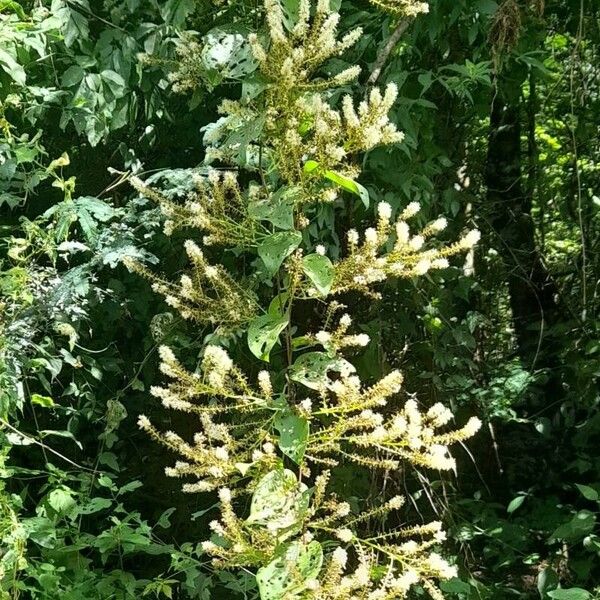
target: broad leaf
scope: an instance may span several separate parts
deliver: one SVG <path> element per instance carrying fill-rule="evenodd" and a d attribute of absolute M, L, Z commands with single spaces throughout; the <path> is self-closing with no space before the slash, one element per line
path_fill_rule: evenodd
<path fill-rule="evenodd" d="M 284 535 L 290 535 L 298 530 L 302 525 L 302 520 L 308 507 L 309 499 L 309 491 L 306 485 L 298 481 L 295 474 L 291 471 L 286 469 L 277 469 L 270 472 L 260 480 L 252 497 L 250 515 L 247 520 L 248 524 L 267 526 L 272 531 L 276 531 Z"/>
<path fill-rule="evenodd" d="M 206 69 L 214 72 L 223 78 L 238 79 L 253 72 L 257 66 L 246 37 L 239 32 L 229 32 L 218 29 L 214 29 L 203 38 L 204 44 L 201 56 L 202 62 Z"/>
<path fill-rule="evenodd" d="M 301 593 L 306 590 L 306 585 L 309 580 L 317 578 L 323 564 L 323 552 L 320 543 L 314 540 L 305 546 L 299 542 L 293 542 L 285 546 L 278 556 L 266 566 L 259 569 L 256 576 L 261 600 L 280 600 L 296 598 Z"/>
<path fill-rule="evenodd" d="M 306 418 L 293 412 L 289 407 L 278 413 L 273 426 L 279 431 L 279 446 L 282 452 L 296 463 L 300 464 L 303 458 L 308 439 L 309 431 L 309 424 Z"/>
<path fill-rule="evenodd" d="M 52 398 L 48 396 L 44 396 L 36 393 L 32 394 L 30 399 L 31 403 L 41 406 L 45 408 L 50 408 L 56 406 Z"/>
<path fill-rule="evenodd" d="M 297 192 L 294 188 L 283 187 L 278 190 L 265 199 L 250 204 L 248 210 L 251 217 L 257 220 L 262 220 L 270 222 L 276 227 L 280 229 L 287 230 L 293 229 L 294 224 L 293 209 Z"/>
<path fill-rule="evenodd" d="M 258 247 L 258 253 L 266 267 L 268 273 L 271 275 L 275 274 L 285 259 L 299 246 L 302 239 L 301 233 L 297 231 L 291 231 L 289 232 L 278 232 L 267 237 L 262 241 Z"/>
<path fill-rule="evenodd" d="M 596 521 L 596 517 L 592 512 L 585 510 L 581 510 L 568 522 L 561 525 L 554 530 L 550 537 L 550 541 L 557 540 L 575 541 L 584 537 L 593 531 Z"/>
<path fill-rule="evenodd" d="M 592 598 L 591 593 L 581 588 L 571 588 L 567 589 L 559 589 L 548 592 L 547 593 L 548 596 L 556 600 L 587 600 Z"/>
<path fill-rule="evenodd" d="M 592 501 L 599 501 L 599 495 L 597 491 L 593 488 L 589 486 L 581 484 L 574 484 L 577 488 L 584 497 L 586 499 Z"/>
<path fill-rule="evenodd" d="M 289 369 L 289 375 L 291 379 L 300 383 L 311 389 L 319 390 L 324 387 L 328 387 L 334 383 L 328 376 L 328 372 L 354 372 L 354 367 L 344 359 L 340 358 L 334 358 L 323 352 L 310 352 L 301 355 Z"/>
<path fill-rule="evenodd" d="M 526 497 L 526 496 L 521 495 L 516 497 L 508 504 L 507 511 L 510 514 L 517 510 L 523 503 Z"/>
<path fill-rule="evenodd" d="M 303 257 L 303 268 L 304 272 L 308 277 L 321 295 L 325 296 L 330 292 L 334 277 L 334 268 L 332 262 L 328 257 L 317 254 L 311 254 Z"/>
<path fill-rule="evenodd" d="M 318 170 L 320 175 L 346 190 L 360 197 L 364 205 L 368 208 L 369 204 L 369 195 L 367 190 L 360 184 L 352 179 L 331 170 L 320 170 L 320 163 L 313 160 L 308 160 L 304 165 L 304 170 L 307 174 Z"/>
<path fill-rule="evenodd" d="M 276 316 L 268 314 L 257 317 L 250 323 L 247 335 L 249 350 L 258 358 L 268 362 L 270 357 L 270 352 L 277 341 L 281 332 L 284 330 L 288 323 L 288 318 L 285 316 Z"/>

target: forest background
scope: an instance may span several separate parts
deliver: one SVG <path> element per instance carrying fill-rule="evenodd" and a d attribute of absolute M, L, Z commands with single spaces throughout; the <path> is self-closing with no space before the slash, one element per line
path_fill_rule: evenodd
<path fill-rule="evenodd" d="M 42 0 L 31 2 L 1 1 L 0 7 L 0 597 L 4 598 L 256 598 L 254 578 L 211 569 L 200 545 L 217 498 L 182 494 L 178 483 L 163 477 L 171 458 L 135 426 L 142 411 L 165 428 L 194 432 L 189 419 L 164 412 L 147 392 L 159 379 L 157 349 L 163 342 L 196 357 L 208 333 L 177 317 L 123 261 L 133 258 L 171 274 L 183 269 L 182 234 L 165 237 L 158 207 L 127 185 L 128 173 L 135 173 L 177 199 L 188 191 L 192 174 L 204 172 L 202 136 L 219 117 L 217 109 L 223 99 L 252 93 L 256 82 L 248 48 L 235 42 L 255 25 L 257 2 L 236 0 L 220 5 L 195 0 L 141 1 Z M 349 52 L 329 65 L 332 74 L 359 63 L 363 74 L 348 90 L 359 95 L 375 84 L 396 83 L 400 92 L 390 119 L 406 134 L 402 144 L 373 150 L 364 157 L 360 181 L 373 201 L 387 201 L 395 210 L 417 200 L 427 217 L 448 216 L 450 239 L 474 223 L 483 237 L 466 262 L 417 281 L 389 281 L 383 303 L 355 299 L 355 322 L 376 341 L 358 360 L 362 377 L 375 380 L 396 366 L 406 375 L 404 389 L 428 406 L 441 399 L 460 417 L 477 413 L 485 426 L 457 453 L 460 477 L 412 471 L 389 482 L 418 503 L 408 504 L 417 519 L 440 518 L 450 533 L 445 550 L 459 566 L 459 576 L 441 585 L 448 598 L 595 598 L 600 577 L 599 334 L 600 214 L 600 8 L 594 0 L 431 0 L 428 14 L 398 20 L 368 2 L 345 0 L 339 5 L 342 33 L 360 22 L 365 34 Z M 382 479 L 349 466 L 339 484 L 345 497 L 377 497 Z M 347 193 L 345 220 L 366 223 L 374 209 Z M 339 245 L 332 213 L 324 208 L 318 217 L 332 247 Z M 258 132 L 251 122 L 238 141 L 248 144 Z M 292 11 L 294 0 L 281 0 Z"/>

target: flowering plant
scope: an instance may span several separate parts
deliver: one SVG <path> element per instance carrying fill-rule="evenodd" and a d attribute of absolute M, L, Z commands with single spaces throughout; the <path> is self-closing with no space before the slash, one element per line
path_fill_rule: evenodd
<path fill-rule="evenodd" d="M 285 14 L 278 0 L 264 0 L 265 30 L 246 36 L 258 82 L 240 101 L 225 100 L 220 109 L 222 117 L 206 130 L 207 165 L 223 164 L 196 180 L 196 190 L 184 204 L 178 204 L 134 177 L 131 182 L 140 192 L 159 203 L 166 217 L 166 233 L 182 226 L 200 231 L 202 245 L 231 249 L 252 259 L 252 272 L 241 280 L 221 266 L 210 264 L 197 239 L 184 243 L 192 268 L 175 283 L 163 279 L 131 260 L 130 267 L 141 272 L 183 317 L 213 328 L 233 343 L 243 331 L 248 349 L 264 365 L 249 377 L 220 344 L 208 343 L 197 371 L 188 371 L 167 346 L 160 349 L 161 367 L 169 382 L 151 389 L 164 406 L 198 416 L 199 430 L 191 441 L 158 429 L 143 415 L 139 426 L 181 457 L 165 474 L 186 479 L 184 492 L 218 492 L 222 518 L 211 523 L 213 537 L 202 545 L 217 567 L 253 570 L 262 600 L 404 598 L 415 583 L 437 598 L 442 597 L 435 581 L 452 577 L 456 570 L 433 549 L 444 539 L 441 523 L 385 528 L 382 534 L 363 536 L 366 522 L 402 508 L 404 498 L 395 496 L 358 513 L 329 489 L 341 461 L 385 471 L 397 470 L 404 463 L 445 471 L 456 467 L 447 447 L 474 435 L 480 424 L 475 417 L 460 429 L 447 429 L 454 415 L 441 403 L 422 411 L 415 400 L 397 405 L 403 375 L 393 370 L 371 386 L 362 382 L 348 355 L 371 342 L 366 334 L 352 331 L 352 318 L 338 298 L 349 291 L 379 298 L 378 284 L 390 278 L 410 278 L 448 267 L 448 258 L 472 247 L 479 237 L 475 229 L 448 247 L 429 242 L 447 224 L 441 217 L 414 234 L 407 223 L 420 209 L 412 202 L 395 216 L 389 203 L 378 203 L 376 222 L 361 234 L 353 229 L 346 233 L 346 252 L 340 257 L 329 257 L 326 246 L 312 243 L 308 229 L 323 202 L 337 208 L 343 190 L 368 200 L 368 192 L 355 180 L 361 172 L 351 158 L 376 146 L 400 143 L 403 136 L 387 116 L 398 94 L 392 83 L 382 92 L 375 88 L 357 107 L 349 95 L 343 97 L 340 111 L 330 106 L 328 91 L 352 82 L 360 72 L 356 66 L 324 78 L 320 67 L 352 46 L 363 35 L 359 27 L 337 40 L 338 15 L 322 0 L 312 8 L 308 0 L 300 0 L 295 15 Z M 400 0 L 374 3 L 403 15 L 425 11 L 424 3 Z M 313 302 L 322 322 L 301 332 L 298 305 Z M 249 513 L 238 499 L 251 494 Z"/>

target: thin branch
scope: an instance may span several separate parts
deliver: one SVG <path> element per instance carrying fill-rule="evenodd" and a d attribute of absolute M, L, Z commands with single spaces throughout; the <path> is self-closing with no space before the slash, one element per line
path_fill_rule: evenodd
<path fill-rule="evenodd" d="M 375 85 L 391 53 L 410 24 L 410 20 L 401 20 L 398 24 L 385 45 L 380 52 L 374 64 L 372 72 L 367 81 L 367 85 L 370 86 Z"/>

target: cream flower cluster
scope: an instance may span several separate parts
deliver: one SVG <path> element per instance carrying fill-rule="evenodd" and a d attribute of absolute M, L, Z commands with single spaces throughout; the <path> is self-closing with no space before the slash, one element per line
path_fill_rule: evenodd
<path fill-rule="evenodd" d="M 232 246 L 241 245 L 251 246 L 256 244 L 256 232 L 258 228 L 258 222 L 250 218 L 247 211 L 247 201 L 242 192 L 238 183 L 236 174 L 232 171 L 218 171 L 210 168 L 207 176 L 196 175 L 194 179 L 195 191 L 190 193 L 185 203 L 176 203 L 157 190 L 148 186 L 138 178 L 134 176 L 129 179 L 136 190 L 157 203 L 166 219 L 164 229 L 166 235 L 171 235 L 176 229 L 189 228 L 199 229 L 206 234 L 203 239 L 204 245 L 221 244 Z"/>
<path fill-rule="evenodd" d="M 439 218 L 428 225 L 417 234 L 413 236 L 406 221 L 417 214 L 420 210 L 419 204 L 415 202 L 409 204 L 392 224 L 392 209 L 388 203 L 383 202 L 378 205 L 378 222 L 376 228 L 369 228 L 364 231 L 362 244 L 357 230 L 350 230 L 347 234 L 348 255 L 335 264 L 335 277 L 331 292 L 338 293 L 355 290 L 378 297 L 372 290 L 372 286 L 391 277 L 405 278 L 423 275 L 431 270 L 448 268 L 448 258 L 471 248 L 476 244 L 480 236 L 478 230 L 471 230 L 458 241 L 440 249 L 425 249 L 427 238 L 445 229 L 447 223 L 444 218 Z M 380 254 L 381 249 L 389 243 L 393 244 L 390 249 Z"/>
<path fill-rule="evenodd" d="M 238 480 L 250 472 L 259 473 L 274 467 L 278 461 L 270 436 L 268 426 L 271 414 L 267 409 L 272 399 L 272 386 L 269 374 L 265 370 L 259 373 L 256 388 L 252 387 L 224 349 L 218 346 L 209 345 L 205 349 L 199 372 L 190 372 L 181 365 L 170 348 L 163 346 L 159 349 L 161 371 L 172 380 L 167 386 L 151 386 L 151 392 L 167 408 L 198 415 L 202 430 L 196 434 L 191 445 L 171 431 L 160 433 L 143 414 L 139 420 L 139 426 L 159 442 L 179 454 L 184 460 L 177 461 L 174 466 L 166 469 L 166 476 L 196 478 L 195 483 L 185 483 L 181 488 L 186 492 L 203 492 L 213 490 Z M 214 422 L 214 418 L 224 413 L 234 413 L 239 417 L 235 427 L 225 423 Z M 246 414 L 248 423 L 243 419 Z"/>
<path fill-rule="evenodd" d="M 339 353 L 340 350 L 353 347 L 366 347 L 369 343 L 371 338 L 366 334 L 355 334 L 347 335 L 347 332 L 352 322 L 350 315 L 345 312 L 341 317 L 336 327 L 330 331 L 321 330 L 314 334 L 314 340 L 321 345 L 330 353 L 334 355 Z"/>
<path fill-rule="evenodd" d="M 362 34 L 362 28 L 357 28 L 348 33 L 342 40 L 337 41 L 337 31 L 340 15 L 331 11 L 328 0 L 318 0 L 314 16 L 310 18 L 310 0 L 299 0 L 298 22 L 290 33 L 286 31 L 283 12 L 279 0 L 265 0 L 265 9 L 271 45 L 267 47 L 263 46 L 256 35 L 250 34 L 249 41 L 255 58 L 259 63 L 262 73 L 278 83 L 278 93 L 287 93 L 294 89 L 321 89 L 343 85 L 356 78 L 359 72 L 358 67 L 351 67 L 326 82 L 314 83 L 310 81 L 311 76 L 320 65 L 328 59 L 339 55 L 356 43 Z"/>
<path fill-rule="evenodd" d="M 318 93 L 301 97 L 296 102 L 293 120 L 298 126 L 289 130 L 285 141 L 292 147 L 296 147 L 298 158 L 303 154 L 318 162 L 320 168 L 314 173 L 317 177 L 321 171 L 335 169 L 350 177 L 356 175 L 355 169 L 345 162 L 348 155 L 369 150 L 379 145 L 387 145 L 401 142 L 404 136 L 389 119 L 389 112 L 397 96 L 397 86 L 391 82 L 382 94 L 378 88 L 372 90 L 367 100 L 360 102 L 356 111 L 352 97 L 347 94 L 343 99 L 341 112 L 334 109 Z M 310 137 L 300 134 L 301 123 L 312 123 Z"/>
<path fill-rule="evenodd" d="M 385 12 L 404 17 L 414 17 L 420 14 L 429 12 L 429 3 L 418 0 L 369 0 L 370 3 Z"/>
<path fill-rule="evenodd" d="M 402 142 L 404 136 L 389 120 L 388 114 L 396 99 L 398 92 L 397 87 L 393 82 L 387 85 L 383 96 L 378 88 L 374 88 L 371 92 L 368 99 L 359 103 L 357 112 L 351 97 L 347 95 L 343 98 L 342 109 L 343 119 L 347 137 L 346 147 L 350 151 L 356 151 L 369 150 L 376 146 Z"/>
<path fill-rule="evenodd" d="M 178 284 L 162 279 L 135 260 L 124 260 L 127 267 L 143 276 L 151 282 L 153 291 L 164 296 L 166 303 L 177 310 L 183 318 L 202 323 L 218 325 L 224 329 L 235 328 L 253 319 L 258 310 L 256 300 L 247 287 L 238 282 L 220 265 L 210 265 L 198 245 L 191 240 L 186 240 L 185 249 L 192 266 L 191 272 L 181 276 Z"/>
<path fill-rule="evenodd" d="M 388 404 L 389 398 L 400 391 L 403 378 L 399 371 L 393 371 L 369 388 L 364 388 L 359 378 L 350 369 L 334 381 L 324 380 L 321 389 L 321 403 L 317 407 L 313 401 L 304 405 L 303 409 L 312 416 L 314 432 L 307 445 L 307 459 L 323 464 L 334 465 L 345 459 L 368 467 L 384 469 L 397 469 L 403 460 L 418 466 L 441 470 L 449 470 L 455 467 L 454 459 L 449 455 L 448 445 L 468 439 L 480 428 L 480 420 L 473 416 L 463 428 L 447 432 L 441 430 L 453 417 L 451 411 L 440 404 L 436 404 L 423 415 L 414 400 L 409 400 L 401 411 L 386 417 L 377 411 Z M 323 425 L 316 426 L 322 419 Z"/>
<path fill-rule="evenodd" d="M 286 366 L 274 379 L 265 369 L 248 378 L 224 348 L 209 343 L 196 370 L 185 368 L 168 347 L 160 347 L 161 369 L 169 381 L 150 390 L 167 408 L 179 410 L 198 420 L 199 430 L 189 442 L 171 431 L 161 432 L 142 414 L 138 425 L 179 457 L 166 476 L 184 478 L 185 492 L 218 491 L 221 516 L 209 525 L 215 536 L 201 546 L 217 568 L 251 568 L 263 598 L 330 600 L 391 600 L 407 597 L 411 586 L 419 584 L 435 599 L 442 597 L 433 580 L 453 577 L 457 571 L 435 551 L 445 536 L 438 522 L 415 526 L 386 527 L 381 535 L 364 536 L 372 520 L 380 522 L 404 505 L 399 495 L 355 513 L 347 500 L 328 490 L 329 468 L 345 461 L 375 469 L 396 470 L 404 464 L 446 470 L 455 468 L 448 447 L 473 435 L 481 424 L 473 418 L 463 428 L 451 429 L 452 412 L 441 404 L 423 410 L 411 399 L 400 408 L 392 399 L 400 392 L 403 379 L 399 371 L 392 371 L 370 386 L 362 383 L 354 366 L 340 355 L 344 350 L 368 345 L 368 335 L 348 333 L 353 320 L 340 303 L 331 301 L 320 329 L 303 337 L 294 333 L 295 301 L 315 298 L 311 291 L 318 283 L 332 294 L 355 290 L 376 296 L 373 286 L 389 277 L 411 277 L 447 267 L 449 257 L 472 247 L 480 234 L 472 230 L 456 243 L 439 249 L 426 247 L 428 239 L 447 226 L 443 217 L 414 233 L 406 222 L 419 211 L 418 203 L 410 203 L 394 220 L 392 207 L 384 201 L 377 206 L 377 225 L 362 232 L 349 231 L 346 254 L 332 265 L 319 245 L 309 258 L 302 244 L 285 258 L 277 278 L 264 285 L 265 294 L 277 287 L 294 340 L 284 346 Z M 338 111 L 329 105 L 324 90 L 350 82 L 359 74 L 356 66 L 330 78 L 318 78 L 319 67 L 354 44 L 362 34 L 359 27 L 338 40 L 339 15 L 331 10 L 328 0 L 299 0 L 293 24 L 278 0 L 263 0 L 268 36 L 249 35 L 249 42 L 266 85 L 252 100 L 222 102 L 220 121 L 204 129 L 209 158 L 234 163 L 253 173 L 253 180 L 243 192 L 234 173 L 212 170 L 185 204 L 179 206 L 134 178 L 138 190 L 159 203 L 167 217 L 167 233 L 182 225 L 202 230 L 205 244 L 235 245 L 254 252 L 266 233 L 260 221 L 284 200 L 284 227 L 298 232 L 310 224 L 302 205 L 335 198 L 340 178 L 359 176 L 358 164 L 350 155 L 403 139 L 388 117 L 398 91 L 392 83 L 382 91 L 374 88 L 358 106 L 346 95 Z M 215 326 L 233 345 L 261 311 L 247 281 L 236 280 L 223 266 L 210 264 L 196 242 L 188 239 L 184 246 L 193 268 L 175 283 L 164 281 L 140 265 L 129 261 L 184 318 Z M 370 0 L 375 4 L 404 17 L 426 11 L 426 4 L 417 0 Z M 297 340 L 303 347 L 321 345 L 323 350 L 298 354 Z M 235 501 L 244 492 L 252 494 L 251 503 Z M 307 562 L 311 567 L 310 577 L 302 571 Z M 269 334 L 270 321 L 261 333 Z"/>

